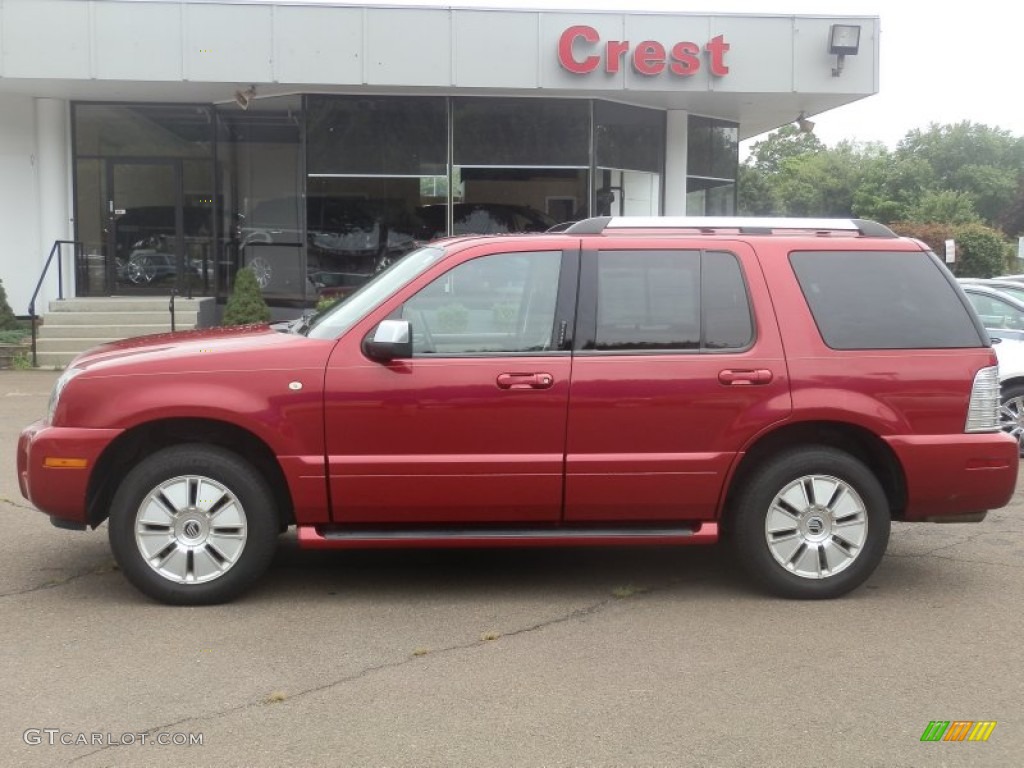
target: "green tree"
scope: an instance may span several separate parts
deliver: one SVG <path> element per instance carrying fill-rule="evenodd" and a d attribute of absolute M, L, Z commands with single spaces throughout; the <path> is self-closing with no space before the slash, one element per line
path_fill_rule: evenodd
<path fill-rule="evenodd" d="M 952 224 L 962 224 L 981 221 L 975 210 L 973 196 L 969 193 L 945 189 L 938 191 L 927 191 L 920 198 L 909 210 L 909 218 L 916 221 L 927 222 L 946 222 Z"/>
<path fill-rule="evenodd" d="M 994 226 L 999 224 L 1013 203 L 1019 177 L 1024 168 L 1024 140 L 1002 129 L 965 121 L 955 124 L 943 125 L 931 124 L 927 130 L 916 129 L 909 132 L 897 147 L 896 155 L 901 158 L 914 158 L 926 162 L 935 176 L 934 190 L 950 190 L 971 195 L 977 212 L 984 221 Z"/>
<path fill-rule="evenodd" d="M 268 322 L 270 318 L 270 311 L 263 297 L 257 280 L 252 270 L 247 267 L 237 271 L 234 287 L 225 308 L 222 324 L 226 326 Z"/>
<path fill-rule="evenodd" d="M 13 312 L 8 300 L 5 288 L 1 279 L 0 281 L 0 330 L 20 330 L 22 327 Z"/>
<path fill-rule="evenodd" d="M 779 172 L 784 162 L 789 159 L 824 152 L 828 148 L 812 133 L 801 132 L 795 125 L 786 125 L 771 133 L 763 140 L 757 142 L 752 145 L 747 164 L 760 172 L 771 175 Z"/>

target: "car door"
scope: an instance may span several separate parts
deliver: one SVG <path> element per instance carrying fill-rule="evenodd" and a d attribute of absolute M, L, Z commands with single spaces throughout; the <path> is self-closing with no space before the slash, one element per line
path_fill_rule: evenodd
<path fill-rule="evenodd" d="M 614 245 L 597 239 L 598 248 L 582 248 L 580 297 L 571 388 L 567 444 L 565 520 L 571 523 L 590 521 L 700 520 L 715 517 L 727 474 L 743 445 L 765 427 L 785 418 L 791 410 L 788 376 L 780 336 L 756 256 L 748 245 L 736 241 L 707 250 L 699 242 L 686 248 L 616 238 Z"/>
<path fill-rule="evenodd" d="M 496 245 L 480 246 L 436 267 L 426 285 L 402 292 L 340 341 L 326 371 L 325 427 L 333 516 L 337 523 L 454 523 L 469 524 L 557 522 L 561 517 L 566 422 L 572 357 L 567 342 L 575 304 L 578 253 L 561 251 L 562 240 L 558 249 L 539 243 L 535 248 L 494 252 Z M 361 351 L 361 341 L 384 319 L 408 320 L 412 328 L 412 356 L 380 363 L 370 359 Z"/>

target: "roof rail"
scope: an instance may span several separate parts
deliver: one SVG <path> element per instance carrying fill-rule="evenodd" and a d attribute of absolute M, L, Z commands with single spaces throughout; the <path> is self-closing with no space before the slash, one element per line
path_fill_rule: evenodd
<path fill-rule="evenodd" d="M 581 220 L 565 230 L 567 234 L 580 235 L 603 234 L 609 230 L 622 229 L 695 229 L 707 232 L 718 230 L 738 230 L 740 234 L 772 234 L 777 231 L 842 232 L 854 233 L 867 237 L 892 238 L 898 237 L 891 229 L 874 221 L 860 219 L 816 218 L 734 217 L 612 217 L 604 216 Z"/>

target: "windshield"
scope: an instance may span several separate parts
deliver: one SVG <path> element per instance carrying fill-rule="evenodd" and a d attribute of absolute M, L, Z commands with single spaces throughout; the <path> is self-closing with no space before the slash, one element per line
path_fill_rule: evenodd
<path fill-rule="evenodd" d="M 443 250 L 432 247 L 425 247 L 409 253 L 372 279 L 344 300 L 313 320 L 306 333 L 310 338 L 326 339 L 337 338 L 364 316 L 397 290 L 422 273 L 443 256 Z"/>

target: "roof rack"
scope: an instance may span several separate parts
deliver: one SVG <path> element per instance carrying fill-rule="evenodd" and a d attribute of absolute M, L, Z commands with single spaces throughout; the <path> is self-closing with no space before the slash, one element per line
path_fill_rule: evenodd
<path fill-rule="evenodd" d="M 843 232 L 857 234 L 864 237 L 895 238 L 896 234 L 886 226 L 870 220 L 855 219 L 750 217 L 678 217 L 674 216 L 658 217 L 614 217 L 604 216 L 581 220 L 564 231 L 568 234 L 577 235 L 605 234 L 608 230 L 623 229 L 693 229 L 708 233 L 721 230 L 736 231 L 741 234 L 763 234 L 768 235 L 780 232 L 790 233 L 796 231 L 823 233 Z"/>

